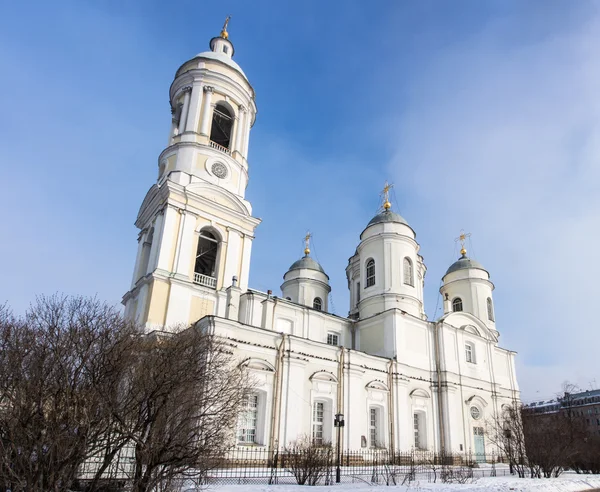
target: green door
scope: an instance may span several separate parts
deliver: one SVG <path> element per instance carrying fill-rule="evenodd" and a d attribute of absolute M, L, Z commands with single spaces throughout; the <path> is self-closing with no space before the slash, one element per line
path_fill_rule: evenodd
<path fill-rule="evenodd" d="M 484 431 L 483 427 L 473 427 L 474 440 L 474 444 L 475 458 L 477 462 L 485 462 L 485 450 L 484 435 Z"/>

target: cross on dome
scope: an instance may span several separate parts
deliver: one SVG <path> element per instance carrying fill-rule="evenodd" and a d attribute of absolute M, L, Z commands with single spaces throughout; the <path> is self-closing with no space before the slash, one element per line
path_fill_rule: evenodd
<path fill-rule="evenodd" d="M 459 242 L 460 240 L 461 248 L 460 252 L 462 256 L 466 256 L 467 251 L 465 248 L 465 243 L 466 239 L 470 237 L 472 233 L 466 233 L 461 229 L 459 237 L 455 238 L 455 242 Z"/>
<path fill-rule="evenodd" d="M 223 27 L 220 33 L 220 37 L 225 38 L 223 39 L 228 39 L 228 33 L 227 28 L 231 18 L 231 15 L 230 15 L 226 17 Z"/>
<path fill-rule="evenodd" d="M 389 200 L 389 192 L 394 185 L 389 183 L 386 179 L 384 186 L 384 187 L 380 195 L 383 199 L 383 207 L 386 211 L 390 209 L 391 208 L 391 204 Z"/>
<path fill-rule="evenodd" d="M 310 253 L 310 239 L 312 235 L 311 234 L 308 230 L 304 239 L 305 243 L 305 249 L 304 251 L 305 255 L 309 255 Z"/>

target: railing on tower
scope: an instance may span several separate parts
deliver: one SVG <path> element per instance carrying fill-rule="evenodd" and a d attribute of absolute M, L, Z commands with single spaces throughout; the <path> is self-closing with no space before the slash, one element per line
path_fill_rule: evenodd
<path fill-rule="evenodd" d="M 198 273 L 194 273 L 194 283 L 211 288 L 215 289 L 216 287 L 217 280 L 216 278 L 205 275 Z"/>
<path fill-rule="evenodd" d="M 231 150 L 211 140 L 209 142 L 211 148 L 213 148 L 217 150 L 225 153 L 229 155 L 231 155 Z"/>

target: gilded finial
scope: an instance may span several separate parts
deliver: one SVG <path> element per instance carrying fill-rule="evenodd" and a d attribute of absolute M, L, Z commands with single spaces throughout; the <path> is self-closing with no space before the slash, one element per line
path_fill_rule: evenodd
<path fill-rule="evenodd" d="M 305 243 L 305 247 L 304 251 L 305 255 L 309 255 L 310 253 L 310 246 L 309 248 L 310 243 L 311 233 L 307 231 L 306 235 L 304 239 Z"/>
<path fill-rule="evenodd" d="M 223 27 L 220 33 L 220 37 L 225 38 L 223 39 L 228 39 L 228 34 L 227 30 L 228 24 L 231 18 L 230 14 L 229 16 L 226 17 Z"/>
<path fill-rule="evenodd" d="M 383 207 L 385 211 L 389 210 L 391 208 L 391 204 L 389 200 L 389 193 L 390 189 L 394 186 L 393 184 L 389 184 L 387 180 L 386 179 L 384 187 L 380 195 L 382 198 L 383 203 Z"/>
<path fill-rule="evenodd" d="M 471 233 L 465 233 L 462 229 L 461 232 L 458 238 L 455 238 L 455 242 L 456 242 L 460 241 L 461 245 L 460 255 L 461 254 L 464 258 L 466 255 L 467 251 L 465 247 L 465 242 L 467 238 L 471 236 Z"/>

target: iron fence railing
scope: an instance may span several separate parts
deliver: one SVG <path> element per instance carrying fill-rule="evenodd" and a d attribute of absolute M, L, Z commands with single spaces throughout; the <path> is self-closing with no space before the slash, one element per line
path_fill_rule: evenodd
<path fill-rule="evenodd" d="M 225 484 L 294 484 L 307 477 L 307 484 L 312 481 L 317 485 L 335 485 L 336 469 L 338 465 L 335 453 L 331 448 L 294 449 L 272 450 L 265 447 L 248 446 L 233 448 L 223 453 L 205 455 L 198 470 L 191 470 L 175 479 L 181 490 L 193 490 L 206 485 Z M 363 449 L 355 451 L 345 451 L 341 453 L 340 468 L 340 483 L 352 483 L 363 482 L 371 484 L 394 485 L 416 481 L 465 483 L 480 477 L 509 475 L 509 469 L 502 457 L 494 454 L 478 455 L 471 453 L 444 454 L 424 451 L 393 452 L 383 449 Z M 127 470 L 131 469 L 132 456 L 126 453 L 120 457 L 124 463 L 116 463 L 112 469 L 121 481 L 127 481 Z M 177 484 L 170 484 L 171 490 L 178 490 Z"/>

